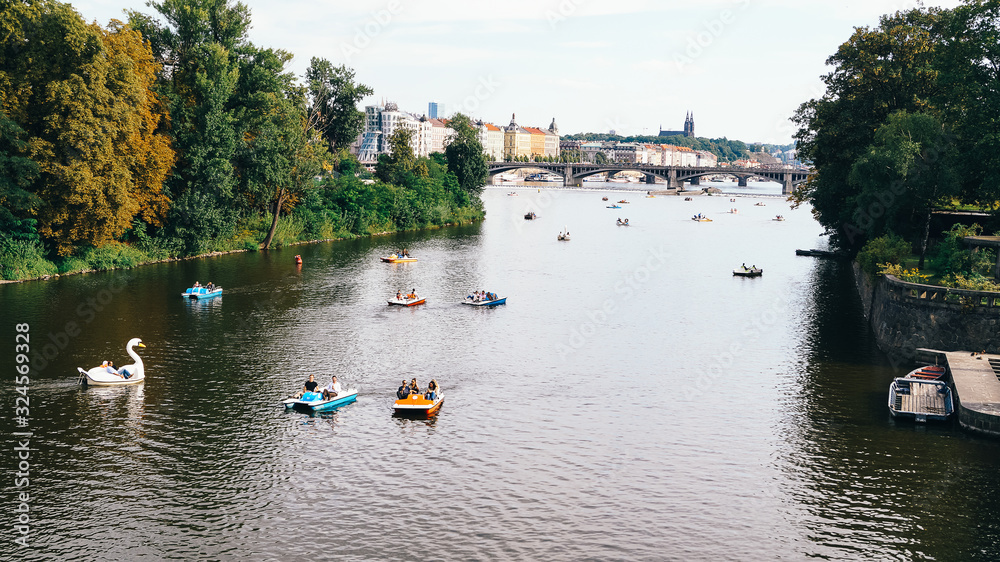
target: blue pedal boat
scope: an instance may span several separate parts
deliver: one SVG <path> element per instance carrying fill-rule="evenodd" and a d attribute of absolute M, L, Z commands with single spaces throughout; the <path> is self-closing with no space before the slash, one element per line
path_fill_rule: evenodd
<path fill-rule="evenodd" d="M 222 294 L 222 287 L 215 287 L 210 291 L 204 287 L 191 287 L 181 294 L 182 298 L 196 299 L 200 300 L 217 296 Z"/>
<path fill-rule="evenodd" d="M 356 401 L 358 393 L 356 389 L 348 389 L 339 395 L 328 400 L 324 400 L 321 392 L 306 392 L 301 398 L 289 398 L 283 401 L 286 408 L 294 408 L 314 412 L 324 411 L 348 404 Z"/>
<path fill-rule="evenodd" d="M 502 305 L 506 303 L 506 297 L 497 298 L 492 300 L 475 300 L 471 297 L 466 297 L 463 303 L 467 305 L 474 306 L 486 306 L 490 307 L 495 306 Z"/>

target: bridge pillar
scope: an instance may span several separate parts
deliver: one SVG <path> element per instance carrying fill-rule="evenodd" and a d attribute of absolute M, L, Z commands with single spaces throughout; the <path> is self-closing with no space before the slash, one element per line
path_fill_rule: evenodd
<path fill-rule="evenodd" d="M 738 186 L 741 187 L 747 187 L 747 183 L 748 177 L 746 176 L 737 176 L 738 181 L 737 182 Z"/>
<path fill-rule="evenodd" d="M 700 185 L 700 176 L 693 176 L 695 177 L 690 178 L 690 183 L 692 186 L 696 186 Z"/>
<path fill-rule="evenodd" d="M 656 176 L 651 174 L 647 174 L 645 177 L 645 183 L 649 185 L 654 185 L 656 182 Z"/>
<path fill-rule="evenodd" d="M 680 184 L 677 178 L 677 170 L 673 168 L 668 170 L 667 177 L 667 188 L 680 190 Z"/>
<path fill-rule="evenodd" d="M 792 179 L 792 174 L 788 172 L 783 174 L 782 191 L 782 195 L 791 195 L 794 190 Z"/>

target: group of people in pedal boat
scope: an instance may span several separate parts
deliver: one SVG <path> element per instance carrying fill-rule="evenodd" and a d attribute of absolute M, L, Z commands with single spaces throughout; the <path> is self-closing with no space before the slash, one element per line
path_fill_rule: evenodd
<path fill-rule="evenodd" d="M 415 377 L 409 383 L 404 379 L 397 391 L 397 399 L 406 399 L 415 394 L 420 395 L 421 391 Z M 423 395 L 425 399 L 434 401 L 440 392 L 440 388 L 434 379 L 432 379 Z"/>
<path fill-rule="evenodd" d="M 623 222 L 621 218 L 618 218 L 617 221 L 618 224 L 627 225 L 629 224 L 629 220 L 627 217 Z"/>
<path fill-rule="evenodd" d="M 129 372 L 126 367 L 122 367 L 116 370 L 112 361 L 103 361 L 101 366 L 105 369 L 107 373 L 115 375 L 124 379 L 129 379 L 133 374 Z"/>
<path fill-rule="evenodd" d="M 418 298 L 414 287 L 412 292 L 408 294 L 404 295 L 398 289 L 396 296 L 396 300 L 414 300 Z"/>
<path fill-rule="evenodd" d="M 490 301 L 497 300 L 497 294 L 495 293 L 483 291 L 477 291 L 467 297 L 475 302 Z"/>
<path fill-rule="evenodd" d="M 336 375 L 333 375 L 329 384 L 321 390 L 322 396 L 325 401 L 336 397 L 343 391 Z M 320 383 L 315 381 L 315 375 L 309 375 L 309 379 L 305 383 L 302 391 L 298 394 L 297 398 L 301 398 L 306 392 L 317 392 Z"/>
<path fill-rule="evenodd" d="M 198 281 L 195 281 L 192 287 L 195 288 L 205 288 L 208 292 L 212 292 L 216 287 L 213 282 L 209 282 L 208 284 L 203 287 Z"/>

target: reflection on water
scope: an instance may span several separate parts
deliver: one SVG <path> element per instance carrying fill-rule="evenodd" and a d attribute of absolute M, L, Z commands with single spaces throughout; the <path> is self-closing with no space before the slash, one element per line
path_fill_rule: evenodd
<path fill-rule="evenodd" d="M 317 551 L 353 559 L 754 559 L 819 557 L 857 559 L 996 559 L 999 555 L 997 443 L 965 435 L 952 425 L 926 426 L 893 422 L 885 406 L 886 388 L 896 373 L 874 346 L 847 268 L 838 262 L 794 256 L 794 248 L 822 247 L 821 230 L 806 210 L 792 211 L 776 197 L 755 208 L 756 197 L 635 198 L 624 210 L 607 210 L 599 192 L 505 187 L 484 193 L 489 221 L 471 226 L 155 265 L 122 272 L 64 277 L 47 282 L 0 286 L 0 309 L 31 325 L 33 341 L 46 341 L 73 320 L 82 326 L 32 379 L 32 425 L 38 432 L 38 471 L 32 483 L 39 515 L 37 549 L 17 556 L 26 559 L 315 559 Z M 120 357 L 129 338 L 142 337 L 147 381 L 133 387 L 80 389 L 75 368 L 100 357 Z M 286 410 L 281 402 L 312 374 L 325 381 L 333 373 L 360 393 L 357 402 L 318 415 Z M 392 405 L 399 380 L 439 380 L 449 396 L 439 414 L 426 420 L 393 418 Z M 178 296 L 195 279 L 210 279 L 226 288 L 222 297 L 191 302 Z M 460 303 L 473 290 L 497 291 L 510 299 L 504 307 L 480 310 Z M 411 309 L 389 308 L 386 297 L 414 287 L 428 303 Z M 418 551 L 385 529 L 404 529 L 410 537 L 433 537 L 434 551 Z M 403 246 L 420 262 L 386 265 L 377 258 Z M 732 269 L 745 262 L 764 267 L 764 277 L 734 278 Z M 556 233 L 572 228 L 572 242 L 556 242 Z M 12 405 L 13 390 L 0 388 L 0 402 Z M 690 221 L 700 211 L 714 222 Z M 633 226 L 615 226 L 619 214 Z M 0 454 L 5 471 L 14 459 Z M 14 364 L 7 347 L 0 360 Z"/>

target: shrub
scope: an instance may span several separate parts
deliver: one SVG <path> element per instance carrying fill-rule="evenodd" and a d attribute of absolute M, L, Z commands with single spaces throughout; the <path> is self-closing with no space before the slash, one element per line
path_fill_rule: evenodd
<path fill-rule="evenodd" d="M 948 230 L 943 232 L 944 238 L 938 245 L 932 264 L 935 269 L 942 275 L 959 274 L 969 275 L 975 273 L 989 272 L 992 265 L 995 261 L 995 254 L 993 250 L 981 248 L 975 253 L 962 241 L 963 237 L 980 235 L 982 229 L 977 223 L 967 227 L 960 224 L 955 224 Z"/>
<path fill-rule="evenodd" d="M 857 259 L 860 268 L 872 278 L 880 271 L 880 264 L 898 264 L 905 258 L 911 254 L 911 246 L 906 240 L 897 235 L 884 235 L 867 242 L 858 254 Z"/>
<path fill-rule="evenodd" d="M 57 273 L 58 271 L 55 265 L 43 258 L 44 250 L 41 242 L 28 240 L 15 240 L 0 234 L 0 277 L 6 280 L 18 280 L 29 279 Z"/>
<path fill-rule="evenodd" d="M 921 274 L 917 268 L 909 270 L 904 269 L 900 264 L 894 264 L 884 263 L 880 265 L 879 274 L 886 275 L 892 275 L 903 281 L 914 283 L 919 283 L 924 284 L 932 276 L 924 274 Z"/>

